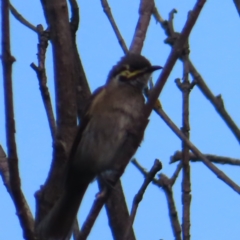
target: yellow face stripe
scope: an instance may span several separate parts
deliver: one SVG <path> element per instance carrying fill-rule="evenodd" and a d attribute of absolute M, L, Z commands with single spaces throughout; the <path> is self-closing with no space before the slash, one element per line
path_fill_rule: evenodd
<path fill-rule="evenodd" d="M 121 72 L 120 72 L 119 76 L 123 76 L 130 79 L 131 78 L 139 74 L 144 72 L 146 69 L 136 70 L 132 72 L 127 69 L 125 70 L 124 70 Z"/>

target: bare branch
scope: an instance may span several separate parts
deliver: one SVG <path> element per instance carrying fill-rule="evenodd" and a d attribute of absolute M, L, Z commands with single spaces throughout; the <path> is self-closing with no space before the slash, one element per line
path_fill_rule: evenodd
<path fill-rule="evenodd" d="M 30 65 L 35 72 L 36 72 L 39 83 L 39 86 L 42 98 L 46 112 L 50 129 L 53 141 L 55 141 L 56 131 L 56 125 L 54 117 L 53 111 L 50 94 L 48 90 L 47 84 L 47 80 L 45 64 L 46 51 L 47 49 L 49 37 L 49 32 L 48 30 L 44 31 L 42 25 L 38 25 L 37 27 L 39 40 L 38 49 L 38 55 L 37 53 L 38 59 L 38 66 L 37 66 L 33 63 Z"/>
<path fill-rule="evenodd" d="M 221 95 L 215 97 L 214 95 L 208 87 L 203 79 L 196 69 L 191 61 L 189 59 L 189 71 L 194 80 L 192 84 L 196 84 L 208 100 L 212 103 L 216 110 L 231 130 L 236 138 L 240 143 L 240 129 L 232 119 L 224 107 L 223 101 L 221 97 Z M 174 13 L 176 12 L 174 11 L 169 15 L 171 16 L 168 21 L 164 21 L 156 8 L 154 8 L 153 13 L 153 15 L 157 21 L 158 21 L 168 37 L 166 42 L 172 46 L 174 45 L 179 35 L 179 33 L 174 32 L 173 28 L 173 24 L 172 19 L 173 21 L 173 15 L 170 15 Z M 183 60 L 181 54 L 179 57 L 180 60 Z"/>
<path fill-rule="evenodd" d="M 128 49 L 122 36 L 121 35 L 121 34 L 116 24 L 112 14 L 111 12 L 111 8 L 110 8 L 108 3 L 107 0 L 101 0 L 101 3 L 104 11 L 106 15 L 109 20 L 112 27 L 115 33 L 119 43 L 125 55 L 126 54 L 128 53 Z"/>
<path fill-rule="evenodd" d="M 190 73 L 195 81 L 196 81 L 196 83 L 199 88 L 205 96 L 212 104 L 215 108 L 216 110 L 225 122 L 236 138 L 237 138 L 238 142 L 240 142 L 240 129 L 232 119 L 226 110 L 224 106 L 223 100 L 221 97 L 221 95 L 215 96 L 213 94 L 206 84 L 201 76 L 197 71 L 193 64 L 194 63 L 189 62 L 189 65 Z"/>
<path fill-rule="evenodd" d="M 240 166 L 240 159 L 231 158 L 227 157 L 220 156 L 209 154 L 204 154 L 205 157 L 210 161 L 214 163 L 223 164 L 233 165 L 236 166 Z M 171 163 L 173 163 L 178 161 L 182 159 L 182 152 L 180 151 L 176 151 L 172 157 L 171 155 L 170 162 Z M 193 153 L 190 153 L 190 160 L 193 162 L 200 162 L 201 160 L 200 158 Z"/>
<path fill-rule="evenodd" d="M 3 74 L 4 90 L 5 112 L 6 131 L 6 135 L 8 158 L 8 164 L 10 176 L 10 193 L 16 209 L 17 215 L 19 219 L 23 232 L 24 238 L 30 240 L 35 239 L 34 234 L 34 223 L 33 218 L 24 196 L 21 189 L 21 183 L 19 174 L 17 148 L 15 138 L 15 128 L 14 111 L 13 102 L 12 79 L 12 65 L 15 60 L 11 54 L 10 43 L 9 11 L 9 0 L 2 0 L 2 58 Z"/>
<path fill-rule="evenodd" d="M 202 161 L 216 176 L 224 182 L 235 191 L 239 194 L 240 194 L 240 187 L 233 181 L 223 172 L 220 170 L 205 157 L 199 150 L 196 146 L 192 144 L 171 120 L 163 110 L 164 109 L 158 108 L 160 109 L 155 110 L 156 112 L 163 120 L 172 130 L 181 140 L 185 142 L 190 149 L 191 149 L 194 154 L 200 158 L 198 159 L 202 159 Z"/>
<path fill-rule="evenodd" d="M 164 174 L 160 174 L 158 179 L 153 178 L 152 181 L 155 185 L 163 189 L 167 200 L 169 213 L 170 220 L 173 232 L 173 236 L 174 235 L 176 240 L 181 240 L 181 229 L 178 218 L 178 214 L 175 205 L 175 200 L 174 202 L 172 187 L 175 181 L 175 180 L 172 178 L 177 176 L 181 168 L 180 165 L 179 165 L 176 170 L 171 179 L 170 179 L 166 176 Z M 135 160 L 137 159 L 133 159 L 132 162 L 141 173 L 146 177 L 148 176 L 148 172 Z"/>
<path fill-rule="evenodd" d="M 136 214 L 139 204 L 142 200 L 144 194 L 148 186 L 152 181 L 157 173 L 159 171 L 162 169 L 162 165 L 160 161 L 157 159 L 156 159 L 151 169 L 147 174 L 141 187 L 138 192 L 135 196 L 133 200 L 132 208 L 131 210 L 131 214 L 129 218 L 128 224 L 124 237 L 124 239 L 128 240 L 129 231 L 131 230 Z"/>
<path fill-rule="evenodd" d="M 36 195 L 36 203 L 37 207 L 36 218 L 36 226 L 42 221 L 61 194 L 63 187 L 63 177 L 65 174 L 65 168 L 71 146 L 77 130 L 77 104 L 76 75 L 78 76 L 76 72 L 76 67 L 75 48 L 73 44 L 73 38 L 71 28 L 69 21 L 68 9 L 66 0 L 55 0 L 49 1 L 41 0 L 41 2 L 48 27 L 51 33 L 50 41 L 51 41 L 53 52 L 54 72 L 54 76 L 56 103 L 56 114 L 57 130 L 56 139 L 53 146 L 53 158 L 48 176 L 44 185 Z"/>
<path fill-rule="evenodd" d="M 9 8 L 14 17 L 25 26 L 37 33 L 38 33 L 38 31 L 37 27 L 36 27 L 28 21 L 16 10 L 12 4 L 9 4 Z"/>
<path fill-rule="evenodd" d="M 193 27 L 196 22 L 199 15 L 206 1 L 207 0 L 198 0 L 194 7 L 194 8 L 189 16 L 180 36 L 174 46 L 161 73 L 157 81 L 156 85 L 151 93 L 146 106 L 145 111 L 146 116 L 149 116 L 156 102 L 158 97 L 162 90 L 173 68 L 180 54 L 182 54 L 182 51 Z"/>
<path fill-rule="evenodd" d="M 174 185 L 177 178 L 182 168 L 182 163 L 180 162 L 177 166 L 176 170 L 175 171 L 171 178 L 171 185 L 173 186 Z"/>
<path fill-rule="evenodd" d="M 141 0 L 140 6 L 139 9 L 139 17 L 138 21 L 134 35 L 130 48 L 130 51 L 136 53 L 140 53 L 142 49 L 143 45 L 146 35 L 149 24 L 150 23 L 151 15 L 154 5 L 154 1 L 152 0 Z"/>

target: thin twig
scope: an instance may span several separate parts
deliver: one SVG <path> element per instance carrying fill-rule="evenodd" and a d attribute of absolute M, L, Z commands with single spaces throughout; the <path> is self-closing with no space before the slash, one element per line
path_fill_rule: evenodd
<path fill-rule="evenodd" d="M 185 142 L 185 143 L 199 159 L 201 159 L 204 164 L 220 179 L 224 182 L 235 191 L 239 194 L 240 194 L 240 187 L 233 181 L 223 172 L 220 170 L 203 155 L 195 145 L 190 142 L 182 132 L 178 128 L 167 115 L 163 110 L 164 109 L 158 108 L 160 109 L 155 110 L 156 112 L 163 120 L 172 130 L 181 140 Z"/>
<path fill-rule="evenodd" d="M 15 138 L 15 128 L 14 111 L 13 102 L 12 79 L 12 65 L 15 60 L 11 54 L 10 41 L 9 11 L 9 0 L 2 0 L 2 15 L 2 58 L 3 74 L 4 90 L 5 112 L 6 131 L 6 135 L 8 162 L 10 177 L 10 191 L 22 229 L 24 238 L 30 240 L 35 240 L 34 231 L 34 221 L 32 215 L 28 206 L 25 198 L 21 189 L 21 182 L 19 174 L 18 163 L 18 159 L 17 148 Z"/>
<path fill-rule="evenodd" d="M 144 194 L 149 184 L 151 183 L 155 176 L 157 172 L 161 170 L 162 169 L 162 165 L 160 161 L 157 158 L 154 162 L 154 164 L 151 169 L 145 177 L 144 181 L 141 187 L 138 192 L 135 196 L 133 200 L 132 208 L 131 210 L 131 214 L 129 218 L 128 224 L 124 237 L 125 240 L 129 239 L 128 238 L 129 231 L 131 230 L 136 214 L 139 204 L 142 200 Z"/>
<path fill-rule="evenodd" d="M 171 185 L 173 186 L 182 168 L 182 162 L 180 162 L 177 166 L 177 167 L 171 178 Z"/>
<path fill-rule="evenodd" d="M 115 33 L 119 43 L 125 55 L 126 54 L 128 53 L 128 49 L 122 36 L 118 28 L 111 12 L 111 8 L 110 8 L 108 3 L 107 0 L 101 0 L 101 3 L 104 11 L 109 20 L 112 27 Z"/>
<path fill-rule="evenodd" d="M 149 24 L 151 19 L 151 15 L 154 5 L 154 1 L 152 0 L 141 0 L 139 10 L 139 17 L 138 21 L 134 35 L 130 48 L 130 51 L 136 53 L 140 53 L 142 49 L 143 45 L 146 35 Z"/>
<path fill-rule="evenodd" d="M 231 130 L 236 138 L 237 138 L 238 142 L 240 142 L 240 129 L 232 119 L 229 114 L 226 110 L 224 106 L 223 99 L 222 101 L 221 95 L 217 96 L 214 96 L 214 95 L 208 87 L 203 79 L 194 66 L 194 65 L 189 59 L 189 71 L 194 80 L 194 81 L 202 92 L 215 108 L 216 110 Z M 171 14 L 172 14 L 168 21 L 164 21 L 160 15 L 156 7 L 155 7 L 153 11 L 153 15 L 157 21 L 158 21 L 168 37 L 168 41 L 165 41 L 173 47 L 179 35 L 179 34 L 171 30 L 172 26 L 173 14 L 176 11 L 172 11 Z M 179 56 L 179 59 L 182 60 L 182 56 Z"/>
<path fill-rule="evenodd" d="M 173 195 L 172 187 L 176 179 L 172 179 L 177 177 L 181 169 L 181 165 L 179 164 L 171 179 L 169 179 L 166 175 L 162 174 L 159 175 L 159 179 L 157 179 L 153 178 L 152 180 L 153 184 L 163 189 L 164 192 L 167 200 L 170 220 L 173 232 L 173 234 L 176 240 L 181 240 L 181 229 L 180 224 L 178 218 L 178 214 L 175 205 L 175 203 Z M 132 162 L 135 166 L 144 176 L 146 178 L 148 174 L 148 172 L 138 163 L 136 159 L 133 159 Z"/>
<path fill-rule="evenodd" d="M 36 27 L 28 21 L 16 10 L 12 4 L 9 4 L 9 8 L 14 17 L 25 26 L 37 33 L 38 33 L 38 31 L 37 27 Z"/>
<path fill-rule="evenodd" d="M 44 31 L 42 25 L 37 25 L 39 41 L 38 48 L 38 55 L 37 53 L 38 59 L 38 66 L 37 66 L 33 63 L 30 65 L 35 72 L 36 72 L 39 83 L 39 86 L 42 98 L 46 112 L 50 129 L 53 141 L 55 141 L 56 131 L 56 126 L 53 111 L 50 94 L 47 85 L 47 80 L 45 64 L 46 51 L 47 49 L 49 37 L 49 32 L 48 30 Z"/>
<path fill-rule="evenodd" d="M 214 163 L 223 164 L 233 165 L 236 166 L 240 166 L 240 159 L 231 158 L 227 157 L 220 156 L 209 154 L 204 154 L 205 157 L 210 161 Z M 178 161 L 182 159 L 182 152 L 180 151 L 176 151 L 172 157 L 171 155 L 170 162 L 171 163 L 173 163 Z M 201 158 L 200 160 L 199 157 L 192 153 L 190 153 L 190 160 L 193 162 L 201 162 Z"/>

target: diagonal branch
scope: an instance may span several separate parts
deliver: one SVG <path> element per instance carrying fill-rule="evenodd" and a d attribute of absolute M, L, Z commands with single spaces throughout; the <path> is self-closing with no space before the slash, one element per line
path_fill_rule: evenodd
<path fill-rule="evenodd" d="M 19 174 L 17 148 L 15 138 L 15 127 L 14 112 L 13 101 L 12 78 L 12 65 L 15 60 L 15 58 L 11 55 L 10 42 L 9 11 L 9 0 L 2 0 L 2 39 L 2 61 L 3 71 L 4 93 L 5 111 L 6 133 L 6 137 L 8 157 L 8 162 L 10 177 L 9 181 L 10 183 L 10 194 L 14 203 L 16 210 L 21 226 L 23 230 L 23 234 L 25 239 L 34 240 L 34 222 L 33 218 L 26 201 L 21 189 L 21 182 Z"/>
<path fill-rule="evenodd" d="M 199 88 L 205 96 L 212 104 L 215 108 L 219 115 L 220 115 L 227 125 L 237 139 L 240 144 L 240 130 L 239 128 L 225 109 L 223 99 L 222 101 L 221 95 L 215 96 L 214 95 L 208 87 L 205 82 L 201 76 L 197 71 L 192 62 L 189 62 L 189 65 L 190 73 L 195 81 L 196 81 L 196 83 Z"/>
<path fill-rule="evenodd" d="M 161 188 L 162 188 L 165 194 L 168 206 L 169 216 L 175 240 L 181 240 L 181 227 L 178 218 L 178 213 L 176 209 L 175 203 L 173 195 L 172 187 L 181 169 L 181 164 L 179 164 L 176 169 L 176 170 L 173 175 L 170 179 L 165 175 L 163 174 L 159 174 L 159 179 L 152 178 L 152 183 Z M 144 176 L 146 178 L 148 174 L 148 173 L 135 159 L 131 161 L 135 166 Z"/>
<path fill-rule="evenodd" d="M 36 27 L 24 18 L 14 7 L 10 2 L 9 7 L 9 8 L 14 17 L 25 26 L 37 33 L 38 33 L 38 31 L 37 27 Z"/>
<path fill-rule="evenodd" d="M 194 65 L 189 59 L 189 71 L 194 80 L 199 88 L 209 101 L 212 103 L 216 110 L 231 130 L 236 138 L 240 143 L 240 129 L 232 119 L 224 107 L 224 104 L 221 95 L 215 97 L 214 95 L 208 87 L 203 79 L 194 66 Z M 174 32 L 173 25 L 173 14 L 175 13 L 174 9 L 170 14 L 169 21 L 164 21 L 160 15 L 156 7 L 153 10 L 153 15 L 157 21 L 158 21 L 168 37 L 166 43 L 167 43 L 173 47 L 173 46 L 179 35 L 178 33 Z M 179 59 L 182 60 L 182 56 L 179 56 Z"/>
<path fill-rule="evenodd" d="M 127 55 L 128 49 L 122 36 L 116 24 L 112 14 L 111 11 L 111 9 L 107 1 L 108 0 L 101 0 L 101 3 L 104 11 L 109 20 L 112 27 L 115 33 L 121 47 L 125 55 L 126 53 Z"/>
<path fill-rule="evenodd" d="M 181 33 L 172 50 L 158 79 L 154 88 L 151 93 L 150 97 L 149 97 L 145 111 L 146 116 L 149 116 L 157 100 L 157 99 L 161 92 L 178 58 L 181 54 L 187 40 L 193 27 L 196 22 L 199 15 L 206 1 L 207 0 L 198 0 L 190 14 Z"/>
<path fill-rule="evenodd" d="M 152 181 L 157 173 L 159 171 L 162 169 L 162 165 L 160 161 L 157 159 L 156 159 L 151 169 L 147 174 L 141 187 L 138 192 L 135 196 L 133 202 L 131 211 L 131 215 L 130 215 L 126 231 L 124 237 L 124 239 L 128 240 L 129 231 L 131 230 L 136 214 L 139 204 L 142 200 L 144 194 L 148 186 Z"/>
<path fill-rule="evenodd" d="M 186 137 L 171 120 L 163 110 L 163 109 L 160 108 L 156 110 L 157 113 L 163 120 L 172 130 L 181 140 L 185 142 L 185 143 L 198 158 L 201 159 L 204 164 L 220 179 L 224 182 L 235 191 L 239 194 L 240 194 L 240 187 L 233 181 L 223 172 L 220 170 L 212 163 L 199 151 L 197 147 L 190 142 Z"/>

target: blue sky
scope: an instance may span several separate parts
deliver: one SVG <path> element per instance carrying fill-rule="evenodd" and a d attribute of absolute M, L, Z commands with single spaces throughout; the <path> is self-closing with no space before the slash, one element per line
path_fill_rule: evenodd
<path fill-rule="evenodd" d="M 35 203 L 34 194 L 44 182 L 48 173 L 52 152 L 50 132 L 35 73 L 29 66 L 32 62 L 37 63 L 37 35 L 11 17 L 12 53 L 17 60 L 13 68 L 15 116 L 16 120 L 16 133 L 23 190 L 33 214 L 35 210 Z M 191 51 L 190 58 L 212 91 L 215 95 L 222 94 L 226 109 L 238 125 L 240 120 L 239 108 L 240 104 L 239 83 L 240 70 L 239 66 L 240 46 L 239 16 L 232 1 L 223 0 L 221 1 L 213 0 L 207 2 L 191 34 L 189 42 Z M 224 240 L 228 239 L 235 240 L 239 239 L 240 232 L 239 227 L 240 205 L 239 196 L 201 163 L 192 163 L 191 168 L 192 192 L 191 219 L 191 235 L 193 240 Z M 123 54 L 99 1 L 86 1 L 80 0 L 80 27 L 77 40 L 79 52 L 92 90 L 105 83 L 106 77 L 110 69 L 119 59 Z M 190 134 L 191 140 L 202 152 L 232 157 L 239 158 L 239 144 L 231 132 L 210 103 L 202 94 L 196 86 L 190 95 Z M 134 226 L 137 239 L 144 240 L 173 239 L 168 213 L 165 196 L 162 190 L 150 185 L 139 208 Z M 159 158 L 163 164 L 162 172 L 169 176 L 175 171 L 176 164 L 169 165 L 169 157 L 177 150 L 181 150 L 181 142 L 175 135 L 156 114 L 152 113 L 150 123 L 146 131 L 144 140 L 136 155 L 139 162 L 149 170 L 155 158 Z M 130 1 L 126 0 L 119 1 L 111 0 L 110 5 L 117 24 L 127 45 L 130 45 L 138 18 L 138 9 L 139 1 L 135 0 Z M 0 213 L 0 239 L 9 239 L 22 240 L 22 234 L 13 204 L 2 183 L 0 183 Z M 160 97 L 164 109 L 176 124 L 181 128 L 181 94 L 173 80 L 182 77 L 182 62 L 177 62 Z M 162 29 L 152 18 L 142 53 L 154 64 L 164 65 L 170 52 L 170 47 L 163 43 L 166 37 Z M 175 8 L 179 11 L 175 16 L 175 29 L 180 32 L 187 18 L 187 11 L 191 9 L 196 1 L 185 1 L 170 0 L 155 2 L 163 18 L 167 18 L 170 10 Z M 40 1 L 25 0 L 23 5 L 21 1 L 15 0 L 11 2 L 33 25 L 42 24 L 46 27 Z M 130 164 L 122 178 L 125 193 L 129 208 L 131 208 L 132 200 L 143 181 L 142 175 Z M 90 235 L 89 239 L 112 239 L 104 208 Z M 97 191 L 96 183 L 92 183 L 88 190 L 79 213 L 80 224 L 84 221 Z M 180 221 L 182 212 L 181 195 L 181 180 L 181 173 L 173 188 Z M 51 92 L 52 101 L 54 101 L 52 64 L 51 51 L 51 46 L 49 46 L 47 57 L 48 84 Z M 217 166 L 239 185 L 239 176 L 238 167 Z M 0 104 L 0 142 L 6 150 L 4 127 L 4 105 Z M 0 91 L 0 102 L 3 103 L 3 94 L 1 86 Z M 159 73 L 154 73 L 155 81 Z"/>

